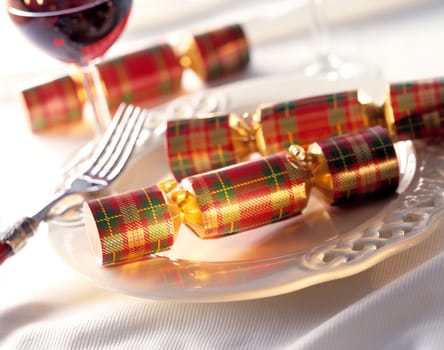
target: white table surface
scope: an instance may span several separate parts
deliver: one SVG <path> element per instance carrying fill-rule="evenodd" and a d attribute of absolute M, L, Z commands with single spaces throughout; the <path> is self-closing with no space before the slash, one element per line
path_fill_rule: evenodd
<path fill-rule="evenodd" d="M 139 299 L 103 289 L 66 265 L 49 246 L 46 225 L 42 225 L 38 233 L 23 250 L 0 267 L 0 349 L 325 349 L 442 349 L 444 345 L 444 232 L 442 224 L 426 241 L 359 274 L 279 296 L 240 302 L 212 303 L 174 303 Z M 68 133 L 35 135 L 30 132 L 20 106 L 13 97 L 14 87 L 41 74 L 62 69 L 52 61 L 36 55 L 35 62 L 26 67 L 33 74 L 21 75 L 23 57 L 15 59 L 16 51 L 2 50 L 1 72 L 3 92 L 0 102 L 0 159 L 2 166 L 0 181 L 0 224 L 5 227 L 21 216 L 32 214 L 51 194 L 58 179 L 60 168 L 71 154 L 90 139 L 91 135 L 83 130 L 72 130 Z M 383 7 L 383 11 L 350 11 L 350 16 L 343 18 L 338 14 L 347 13 L 347 0 L 330 0 L 328 4 L 336 18 L 332 31 L 335 51 L 362 58 L 381 67 L 388 82 L 444 75 L 444 3 L 440 1 L 406 1 L 406 6 Z M 313 57 L 314 52 L 307 29 L 299 28 L 295 36 L 286 36 L 281 33 L 276 40 L 258 40 L 252 51 L 252 63 L 245 78 L 294 72 Z M 140 23 L 132 22 L 120 48 L 132 43 L 130 38 L 140 38 Z M 138 1 L 139 12 L 148 7 Z"/>

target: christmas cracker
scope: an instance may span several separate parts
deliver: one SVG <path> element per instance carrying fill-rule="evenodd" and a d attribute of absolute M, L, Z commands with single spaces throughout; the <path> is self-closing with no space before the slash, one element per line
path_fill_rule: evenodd
<path fill-rule="evenodd" d="M 192 69 L 202 81 L 208 82 L 242 70 L 246 67 L 250 59 L 248 42 L 243 29 L 240 25 L 235 24 L 196 34 L 183 34 L 183 40 L 176 46 L 164 43 L 133 52 L 102 62 L 97 65 L 110 109 L 114 109 L 122 102 L 137 104 L 167 96 L 171 96 L 181 90 L 183 73 L 185 69 Z M 42 131 L 57 125 L 66 124 L 81 120 L 86 97 L 80 75 L 73 74 L 23 89 L 20 94 L 31 128 L 35 132 Z"/>
<path fill-rule="evenodd" d="M 396 140 L 427 138 L 442 136 L 444 132 L 444 78 L 388 84 L 385 102 L 381 104 L 373 102 L 365 91 L 357 90 L 341 92 L 264 105 L 260 105 L 255 112 L 238 115 L 234 113 L 215 114 L 184 120 L 168 120 L 166 135 L 167 155 L 172 173 L 179 180 L 185 177 L 241 162 L 249 159 L 253 154 L 268 155 L 287 149 L 291 144 L 297 144 L 305 148 L 316 140 L 329 138 L 370 127 L 380 125 L 388 129 L 392 138 Z"/>
<path fill-rule="evenodd" d="M 202 239 L 219 238 L 289 218 L 301 213 L 308 203 L 312 187 L 316 188 L 330 205 L 339 205 L 370 196 L 383 196 L 395 192 L 399 181 L 399 167 L 392 139 L 386 129 L 377 126 L 371 128 L 313 143 L 306 150 L 294 144 L 288 150 L 231 166 L 184 178 L 179 184 L 175 179 L 166 180 L 156 185 L 85 202 L 84 209 L 86 228 L 99 263 L 105 266 L 129 262 L 150 257 L 154 254 L 171 248 L 182 225 L 186 225 Z"/>

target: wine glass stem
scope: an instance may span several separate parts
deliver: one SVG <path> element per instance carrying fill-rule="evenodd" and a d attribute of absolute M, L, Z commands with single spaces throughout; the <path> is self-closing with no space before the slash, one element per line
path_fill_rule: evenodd
<path fill-rule="evenodd" d="M 101 134 L 105 131 L 111 120 L 111 116 L 109 110 L 105 93 L 97 67 L 92 64 L 86 66 L 80 67 L 82 75 L 83 85 L 86 95 L 87 101 L 90 105 L 93 115 L 93 124 L 96 134 Z"/>
<path fill-rule="evenodd" d="M 330 37 L 325 2 L 324 0 L 310 0 L 311 2 L 312 31 L 313 39 L 317 49 L 317 55 L 320 60 L 327 60 L 330 53 Z"/>

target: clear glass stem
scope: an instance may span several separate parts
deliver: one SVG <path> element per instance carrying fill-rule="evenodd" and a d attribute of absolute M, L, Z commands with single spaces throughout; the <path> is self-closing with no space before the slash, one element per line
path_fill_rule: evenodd
<path fill-rule="evenodd" d="M 83 86 L 86 93 L 87 103 L 89 103 L 92 110 L 93 118 L 92 122 L 96 134 L 102 134 L 106 129 L 111 121 L 111 117 L 104 90 L 97 67 L 91 64 L 80 68 L 82 75 Z"/>
<path fill-rule="evenodd" d="M 359 61 L 351 61 L 342 57 L 342 55 L 338 55 L 332 50 L 331 43 L 329 23 L 325 0 L 309 0 L 309 6 L 311 21 L 311 28 L 313 44 L 316 51 L 316 58 L 314 62 L 305 67 L 304 71 L 306 75 L 323 78 L 330 80 L 345 79 L 349 79 L 357 77 L 373 77 L 378 78 L 382 75 L 381 70 L 377 67 L 363 63 Z"/>
<path fill-rule="evenodd" d="M 314 43 L 316 47 L 317 51 L 318 58 L 322 60 L 328 57 L 331 52 L 330 43 L 329 25 L 328 24 L 327 13 L 324 0 L 310 0 L 311 3 L 310 6 L 312 21 L 312 34 Z"/>
<path fill-rule="evenodd" d="M 326 5 L 324 0 L 310 0 L 310 10 L 312 39 L 316 52 L 316 57 L 315 62 L 309 65 L 305 69 L 305 73 L 309 76 L 314 76 L 323 77 L 332 80 L 338 79 L 342 73 L 340 71 L 343 60 L 332 52 L 329 25 L 327 15 Z"/>

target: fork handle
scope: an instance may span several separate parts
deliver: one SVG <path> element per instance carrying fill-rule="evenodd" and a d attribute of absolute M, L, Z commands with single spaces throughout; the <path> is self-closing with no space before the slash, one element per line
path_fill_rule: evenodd
<path fill-rule="evenodd" d="M 4 243 L 0 243 L 0 265 L 9 257 L 13 254 L 12 251 L 12 249 L 8 244 Z"/>
<path fill-rule="evenodd" d="M 0 265 L 8 258 L 18 252 L 26 243 L 29 237 L 33 236 L 38 226 L 39 221 L 33 218 L 25 217 L 15 223 L 0 234 Z"/>

